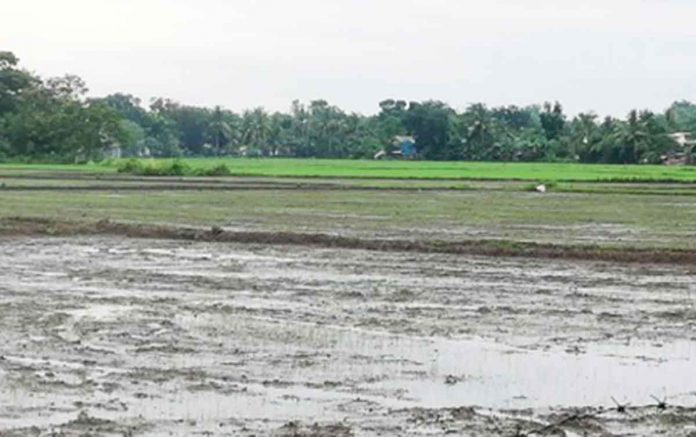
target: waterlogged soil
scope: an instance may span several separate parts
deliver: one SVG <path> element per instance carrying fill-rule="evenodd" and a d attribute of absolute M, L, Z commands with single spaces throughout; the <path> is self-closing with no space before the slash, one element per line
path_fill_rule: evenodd
<path fill-rule="evenodd" d="M 696 436 L 696 270 L 691 266 L 631 264 L 334 249 L 299 246 L 216 243 L 98 237 L 50 238 L 4 237 L 0 247 L 0 436 L 76 435 L 275 435 L 282 436 L 403 435 L 649 435 Z M 630 404 L 625 413 L 614 404 Z"/>

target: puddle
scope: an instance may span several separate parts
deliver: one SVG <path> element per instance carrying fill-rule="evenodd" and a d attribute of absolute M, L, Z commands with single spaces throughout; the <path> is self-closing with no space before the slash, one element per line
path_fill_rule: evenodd
<path fill-rule="evenodd" d="M 117 319 L 133 309 L 129 306 L 119 305 L 101 304 L 103 305 L 91 305 L 88 307 L 70 310 L 64 310 L 65 313 L 70 315 L 76 319 L 89 319 L 103 321 Z"/>
<path fill-rule="evenodd" d="M 696 391 L 696 382 L 691 377 L 696 357 L 696 347 L 693 343 L 689 354 L 678 359 L 661 357 L 664 361 L 658 362 L 637 358 L 620 358 L 587 353 L 576 355 L 521 350 L 477 341 L 445 341 L 427 345 L 407 345 L 398 352 L 411 359 L 424 359 L 429 370 L 428 377 L 415 379 L 399 378 L 387 381 L 379 387 L 405 390 L 404 397 L 411 399 L 420 407 L 441 408 L 474 405 L 490 408 L 533 408 L 611 405 L 611 397 L 636 405 L 653 402 L 651 396 L 663 397 L 668 395 Z M 456 383 L 449 385 L 445 383 L 448 374 L 456 377 Z"/>
<path fill-rule="evenodd" d="M 338 379 L 369 380 L 352 387 L 358 395 L 372 394 L 388 406 L 399 407 L 451 408 L 466 405 L 474 405 L 489 408 L 541 408 L 563 406 L 611 405 L 612 397 L 637 405 L 651 402 L 651 396 L 661 397 L 696 392 L 696 381 L 691 377 L 696 359 L 696 341 L 679 341 L 658 347 L 646 344 L 606 347 L 590 346 L 580 353 L 523 349 L 480 339 L 460 340 L 387 334 L 361 329 L 285 321 L 283 330 L 294 340 L 294 347 L 303 350 L 310 348 L 333 357 L 328 362 L 312 367 L 310 378 L 317 381 Z M 244 317 L 234 321 L 228 316 L 207 316 L 191 320 L 189 326 L 197 324 L 213 326 L 241 324 L 252 330 L 254 325 L 275 320 L 256 317 Z M 283 380 L 289 383 L 307 380 L 306 371 L 290 366 Z M 448 377 L 454 377 L 456 383 L 447 383 Z M 275 352 L 281 355 L 289 351 L 281 349 Z"/>

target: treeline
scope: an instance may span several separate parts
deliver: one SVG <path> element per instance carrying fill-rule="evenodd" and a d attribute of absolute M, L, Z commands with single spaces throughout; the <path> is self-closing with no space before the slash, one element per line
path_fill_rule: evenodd
<path fill-rule="evenodd" d="M 99 160 L 119 153 L 123 156 L 151 156 L 156 157 L 237 155 L 333 158 L 372 158 L 378 151 L 391 149 L 395 136 L 415 137 L 419 158 L 437 160 L 517 161 L 566 161 L 596 163 L 660 163 L 665 155 L 679 152 L 691 155 L 669 136 L 675 132 L 696 132 L 696 105 L 685 101 L 675 103 L 663 113 L 633 110 L 623 119 L 600 117 L 593 113 L 583 113 L 573 117 L 567 115 L 559 103 L 546 103 L 542 105 L 489 107 L 474 103 L 461 113 L 440 101 L 410 102 L 389 99 L 379 103 L 379 114 L 372 116 L 346 112 L 321 99 L 305 104 L 295 101 L 288 112 L 271 112 L 258 108 L 236 113 L 219 107 L 207 108 L 188 106 L 166 99 L 154 99 L 146 109 L 138 98 L 121 93 L 99 98 L 86 98 L 86 84 L 77 76 L 43 79 L 19 67 L 17 58 L 11 52 L 0 52 L 0 159 L 26 159 L 60 161 L 78 161 Z"/>

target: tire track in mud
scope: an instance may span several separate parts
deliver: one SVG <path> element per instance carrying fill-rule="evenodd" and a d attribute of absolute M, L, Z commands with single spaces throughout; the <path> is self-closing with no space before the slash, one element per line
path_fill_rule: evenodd
<path fill-rule="evenodd" d="M 65 221 L 44 218 L 12 217 L 0 219 L 0 236 L 58 236 L 105 235 L 132 238 L 142 238 L 253 244 L 298 245 L 328 248 L 354 249 L 389 252 L 440 253 L 444 254 L 562 259 L 615 262 L 696 265 L 696 250 L 688 249 L 613 247 L 594 245 L 560 245 L 519 241 L 486 239 L 450 241 L 438 240 L 388 239 L 361 238 L 317 233 L 307 233 L 256 231 L 228 231 L 216 226 L 208 229 L 181 226 L 122 223 L 103 220 L 92 222 Z"/>

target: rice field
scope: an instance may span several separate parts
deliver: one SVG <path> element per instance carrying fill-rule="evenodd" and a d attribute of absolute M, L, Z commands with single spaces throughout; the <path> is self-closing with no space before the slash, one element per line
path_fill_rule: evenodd
<path fill-rule="evenodd" d="M 262 158 L 184 158 L 176 160 L 193 173 L 200 173 L 218 166 L 226 166 L 232 176 L 323 178 L 406 179 L 429 180 L 508 180 L 554 182 L 667 182 L 696 183 L 696 166 L 622 165 L 607 165 L 564 163 L 505 163 L 471 162 L 395 161 Z M 4 173 L 19 171 L 48 171 L 102 173 L 114 173 L 128 160 L 111 160 L 106 162 L 77 165 L 35 164 L 0 164 L 0 171 Z M 146 159 L 140 161 L 145 165 L 166 167 L 174 163 L 173 159 Z"/>

